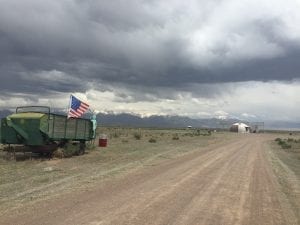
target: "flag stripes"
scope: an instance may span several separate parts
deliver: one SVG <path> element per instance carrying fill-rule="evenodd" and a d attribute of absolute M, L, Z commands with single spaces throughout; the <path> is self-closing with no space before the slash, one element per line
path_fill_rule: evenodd
<path fill-rule="evenodd" d="M 87 103 L 83 102 L 77 98 L 75 96 L 71 95 L 70 102 L 70 106 L 68 114 L 68 118 L 72 117 L 75 118 L 82 116 L 82 114 L 88 110 L 89 109 L 89 105 Z"/>

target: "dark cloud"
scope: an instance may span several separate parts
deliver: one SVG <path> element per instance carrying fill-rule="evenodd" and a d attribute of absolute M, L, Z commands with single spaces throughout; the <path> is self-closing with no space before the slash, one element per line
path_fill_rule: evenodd
<path fill-rule="evenodd" d="M 300 77 L 300 49 L 299 41 L 285 32 L 289 24 L 278 14 L 266 14 L 264 19 L 260 16 L 251 20 L 241 17 L 236 26 L 215 22 L 223 19 L 221 14 L 219 19 L 213 13 L 211 18 L 203 18 L 227 1 L 216 2 L 212 5 L 203 2 L 203 7 L 191 0 L 191 5 L 199 8 L 189 13 L 187 8 L 179 6 L 171 1 L 169 6 L 157 1 L 64 1 L 8 0 L 1 1 L 0 16 L 0 92 L 33 93 L 44 95 L 50 92 L 61 92 L 84 91 L 90 88 L 100 88 L 124 87 L 133 91 L 148 92 L 148 101 L 154 100 L 156 95 L 174 99 L 174 94 L 167 94 L 175 90 L 189 91 L 192 84 L 217 84 L 229 82 L 251 81 L 290 80 Z M 219 91 L 205 88 L 203 92 L 199 91 L 199 94 L 208 96 Z M 194 33 L 198 32 L 200 36 L 199 41 Z M 162 87 L 170 92 L 159 91 Z M 205 28 L 206 21 L 211 27 Z M 120 92 L 119 97 L 125 96 Z M 137 95 L 134 99 L 140 99 Z"/>

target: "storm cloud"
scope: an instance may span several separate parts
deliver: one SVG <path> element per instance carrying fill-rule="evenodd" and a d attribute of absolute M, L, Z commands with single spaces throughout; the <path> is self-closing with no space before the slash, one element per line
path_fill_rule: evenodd
<path fill-rule="evenodd" d="M 93 90 L 99 93 L 113 93 L 115 102 L 151 102 L 180 99 L 183 95 L 197 98 L 213 98 L 231 92 L 232 84 L 244 82 L 296 82 L 300 77 L 300 13 L 300 2 L 289 0 L 238 1 L 234 0 L 196 1 L 198 0 L 182 1 L 175 0 L 163 1 L 153 0 L 149 1 L 137 0 L 130 1 L 58 0 L 0 0 L 0 92 L 2 96 L 24 95 L 33 96 L 54 96 L 72 92 L 87 93 Z"/>

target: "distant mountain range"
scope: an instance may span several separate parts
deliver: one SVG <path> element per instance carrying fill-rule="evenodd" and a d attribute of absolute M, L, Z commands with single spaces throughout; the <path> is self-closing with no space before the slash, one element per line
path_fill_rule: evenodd
<path fill-rule="evenodd" d="M 138 115 L 134 114 L 126 113 L 117 114 L 113 113 L 97 113 L 97 121 L 99 125 L 104 126 L 118 126 L 141 127 L 145 127 L 168 128 L 182 128 L 186 127 L 191 126 L 195 128 L 212 128 L 210 129 L 219 128 L 226 129 L 230 127 L 230 125 L 236 122 L 243 122 L 236 119 L 219 119 L 215 118 L 201 119 L 193 119 L 188 117 L 180 116 L 167 116 L 155 115 L 147 117 L 142 117 Z M 271 121 L 267 121 L 263 124 L 265 129 L 284 130 L 300 130 L 300 122 Z M 7 110 L 0 110 L 0 118 L 6 117 L 12 113 L 11 111 Z M 55 113 L 64 114 L 66 113 L 60 111 L 56 111 Z M 88 117 L 90 115 L 85 115 Z"/>
<path fill-rule="evenodd" d="M 157 115 L 146 117 L 141 117 L 137 115 L 127 114 L 129 113 L 115 114 L 108 114 L 98 113 L 97 116 L 97 120 L 99 124 L 106 126 L 122 126 L 145 127 L 157 127 L 161 128 L 165 127 L 176 128 L 192 126 L 192 127 L 211 128 L 216 128 L 222 126 L 221 121 L 217 119 L 211 118 L 213 119 L 192 119 L 188 117 L 176 116 L 163 116 Z"/>

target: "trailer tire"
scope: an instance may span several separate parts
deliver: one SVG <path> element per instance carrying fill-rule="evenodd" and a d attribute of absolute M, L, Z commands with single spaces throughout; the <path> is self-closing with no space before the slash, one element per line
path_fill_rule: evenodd
<path fill-rule="evenodd" d="M 85 152 L 85 146 L 86 148 L 85 142 L 80 142 L 79 147 L 79 155 L 83 155 Z"/>

